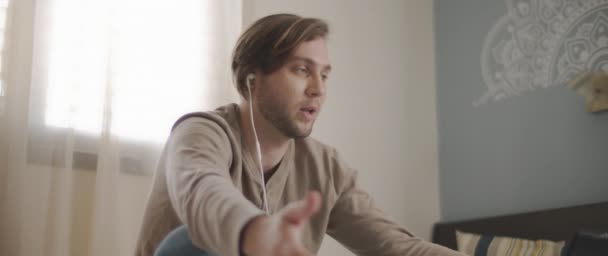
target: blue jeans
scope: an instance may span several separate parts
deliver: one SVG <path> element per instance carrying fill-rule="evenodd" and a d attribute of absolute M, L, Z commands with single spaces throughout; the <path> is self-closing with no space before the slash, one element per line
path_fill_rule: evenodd
<path fill-rule="evenodd" d="M 188 234 L 186 226 L 182 225 L 169 233 L 163 240 L 158 247 L 155 252 L 154 256 L 213 256 L 215 255 L 206 252 L 194 246 Z"/>

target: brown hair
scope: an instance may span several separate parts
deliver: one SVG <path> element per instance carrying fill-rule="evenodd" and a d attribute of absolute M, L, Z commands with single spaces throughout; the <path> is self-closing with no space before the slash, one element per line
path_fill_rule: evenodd
<path fill-rule="evenodd" d="M 260 18 L 244 32 L 239 39 L 234 50 L 232 62 L 232 70 L 237 89 L 241 95 L 247 99 L 246 78 L 248 74 L 253 73 L 258 69 L 264 74 L 271 73 L 279 69 L 285 62 L 291 51 L 297 47 L 300 43 L 313 40 L 320 37 L 325 38 L 329 32 L 328 26 L 326 22 L 322 20 L 314 18 L 305 18 L 291 14 L 276 14 Z"/>

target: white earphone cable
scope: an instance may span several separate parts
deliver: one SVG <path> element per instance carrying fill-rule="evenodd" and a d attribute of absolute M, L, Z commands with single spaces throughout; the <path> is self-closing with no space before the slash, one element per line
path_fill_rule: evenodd
<path fill-rule="evenodd" d="M 263 167 L 262 162 L 261 147 L 258 138 L 257 132 L 255 126 L 253 115 L 253 111 L 252 98 L 250 81 L 253 77 L 248 76 L 246 80 L 247 84 L 247 87 L 249 95 L 250 115 L 250 119 L 254 134 L 255 138 L 257 158 L 258 162 L 258 166 L 262 178 L 261 182 L 263 194 L 263 204 L 264 210 L 269 216 L 268 202 L 265 181 Z"/>

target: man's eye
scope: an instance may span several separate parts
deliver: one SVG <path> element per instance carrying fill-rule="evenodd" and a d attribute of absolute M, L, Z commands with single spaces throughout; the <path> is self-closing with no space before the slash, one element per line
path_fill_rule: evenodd
<path fill-rule="evenodd" d="M 324 81 L 328 79 L 328 75 L 326 74 L 322 74 L 322 80 Z"/>
<path fill-rule="evenodd" d="M 304 67 L 297 67 L 296 70 L 296 72 L 304 74 L 308 74 L 308 70 Z"/>

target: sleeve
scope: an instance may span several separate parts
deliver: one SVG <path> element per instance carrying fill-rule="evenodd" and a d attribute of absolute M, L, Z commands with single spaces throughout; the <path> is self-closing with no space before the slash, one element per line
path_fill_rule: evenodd
<path fill-rule="evenodd" d="M 226 133 L 216 122 L 203 118 L 189 118 L 176 127 L 169 138 L 165 171 L 170 201 L 179 219 L 187 226 L 189 234 L 194 245 L 211 253 L 229 256 L 239 256 L 240 232 L 250 220 L 264 213 L 245 198 L 242 194 L 233 184 L 230 179 L 229 170 L 232 157 L 230 142 Z"/>
<path fill-rule="evenodd" d="M 329 221 L 327 233 L 357 255 L 366 256 L 458 256 L 465 256 L 450 249 L 428 242 L 416 237 L 393 221 L 375 206 L 372 197 L 358 186 L 356 179 L 356 172 L 352 171 L 345 174 L 343 185 L 336 202 L 331 211 Z"/>

